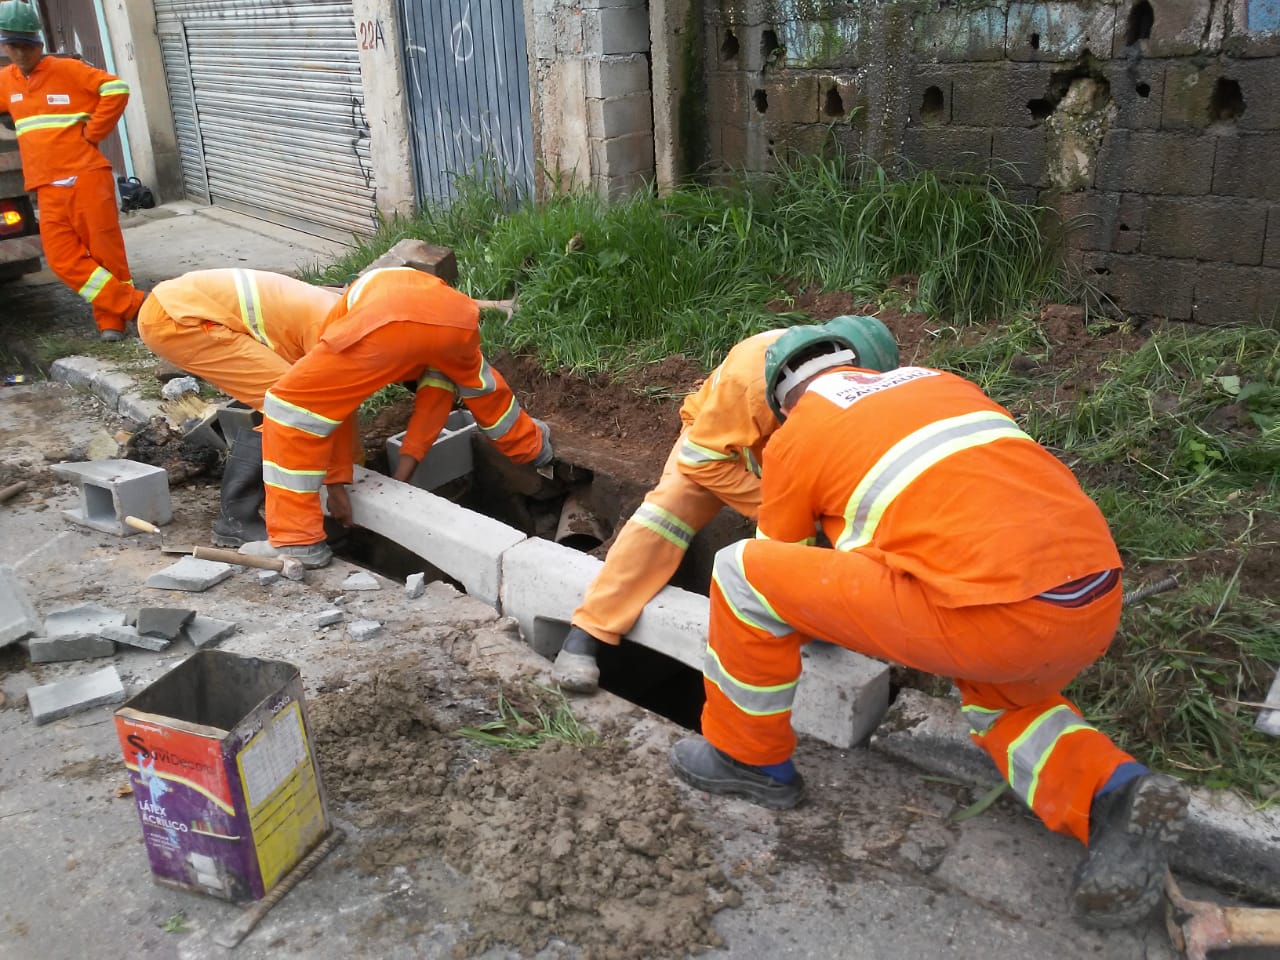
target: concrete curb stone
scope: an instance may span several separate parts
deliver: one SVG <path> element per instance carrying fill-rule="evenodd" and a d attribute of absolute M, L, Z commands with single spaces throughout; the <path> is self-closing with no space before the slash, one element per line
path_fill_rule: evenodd
<path fill-rule="evenodd" d="M 23 585 L 13 568 L 6 566 L 0 566 L 0 649 L 22 638 L 36 633 L 40 628 L 39 615 L 26 595 Z"/>

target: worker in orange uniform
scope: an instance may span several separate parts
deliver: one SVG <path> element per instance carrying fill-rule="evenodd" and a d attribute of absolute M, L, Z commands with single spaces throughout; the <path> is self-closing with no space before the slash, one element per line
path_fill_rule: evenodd
<path fill-rule="evenodd" d="M 124 337 L 125 323 L 135 317 L 145 295 L 133 286 L 117 212 L 115 178 L 109 162 L 97 146 L 111 131 L 126 108 L 130 91 L 125 81 L 76 59 L 45 55 L 40 35 L 40 23 L 34 7 L 22 0 L 5 0 L 0 3 L 0 48 L 12 62 L 0 72 L 0 113 L 8 113 L 17 135 L 26 189 L 37 193 L 41 236 L 45 256 L 53 272 L 92 306 L 95 322 L 103 341 L 118 341 Z"/>
<path fill-rule="evenodd" d="M 325 539 L 319 493 L 333 456 L 342 452 L 334 446 L 335 431 L 376 391 L 392 383 L 414 381 L 417 385 L 414 408 L 402 443 L 395 479 L 407 480 L 443 428 L 456 396 L 460 396 L 483 432 L 507 456 L 518 463 L 549 464 L 553 455 L 548 427 L 522 410 L 501 374 L 490 366 L 480 351 L 479 304 L 435 277 L 409 267 L 371 270 L 344 291 L 329 316 L 319 342 L 267 391 L 264 402 L 264 473 L 268 540 L 246 543 L 239 551 L 256 556 L 294 556 L 309 567 L 325 566 L 332 557 Z M 328 486 L 329 513 L 342 522 L 351 522 L 351 508 L 344 485 Z"/>
<path fill-rule="evenodd" d="M 1018 427 L 1006 411 L 961 377 L 917 366 L 876 373 L 843 345 L 797 330 L 778 339 L 766 355 L 765 378 L 770 402 L 782 423 L 765 451 L 758 537 L 721 549 L 714 564 L 701 736 L 678 741 L 669 758 L 678 777 L 709 793 L 740 795 L 771 808 L 789 809 L 802 799 L 805 785 L 791 758 L 796 740 L 789 720 L 805 642 L 815 636 L 874 657 L 955 679 L 974 740 L 991 756 L 1016 793 L 1048 827 L 1088 844 L 1072 888 L 1073 909 L 1081 919 L 1099 927 L 1120 927 L 1143 919 L 1160 901 L 1168 850 L 1184 821 L 1187 793 L 1178 780 L 1151 772 L 1087 722 L 1059 691 L 1107 649 L 1121 611 L 1120 559 L 1104 518 L 1067 468 Z M 813 547 L 816 521 L 834 549 Z"/>
<path fill-rule="evenodd" d="M 645 605 L 670 581 L 696 534 L 726 505 L 754 521 L 760 504 L 760 460 L 767 440 L 779 424 L 766 399 L 762 374 L 766 349 L 785 331 L 772 329 L 736 343 L 719 367 L 681 405 L 682 431 L 667 459 L 659 482 L 624 526 L 571 618 L 571 628 L 553 666 L 553 679 L 566 691 L 593 693 L 599 684 L 599 644 L 617 645 L 638 619 Z M 829 335 L 863 347 L 868 356 L 877 344 L 892 344 L 892 336 L 875 317 L 838 317 L 821 326 Z M 896 365 L 896 351 L 878 356 L 880 362 Z"/>
<path fill-rule="evenodd" d="M 157 284 L 141 308 L 137 320 L 139 336 L 152 351 L 186 372 L 204 379 L 251 408 L 261 412 L 266 392 L 318 343 L 329 314 L 339 299 L 340 292 L 275 273 L 236 268 L 195 271 Z M 265 500 L 262 470 L 262 436 L 258 430 L 242 429 L 234 435 L 222 479 L 220 512 L 213 526 L 213 541 L 221 546 L 237 546 L 267 538 L 266 528 L 260 512 Z M 358 451 L 359 437 L 354 417 L 348 417 L 334 435 L 337 448 Z M 340 457 L 324 480 L 329 484 L 346 484 L 352 479 L 351 459 Z"/>

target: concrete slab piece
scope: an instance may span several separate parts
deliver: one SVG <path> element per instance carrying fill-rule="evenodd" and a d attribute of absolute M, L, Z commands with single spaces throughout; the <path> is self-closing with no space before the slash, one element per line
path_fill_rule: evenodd
<path fill-rule="evenodd" d="M 37 611 L 26 595 L 25 588 L 21 580 L 13 569 L 7 566 L 0 566 L 0 647 L 6 646 L 20 639 L 31 635 L 40 630 L 40 624 Z"/>
<path fill-rule="evenodd" d="M 234 633 L 238 627 L 238 623 L 234 621 L 225 621 L 197 614 L 183 629 L 183 634 L 196 648 L 202 648 L 214 645 Z"/>
<path fill-rule="evenodd" d="M 34 723 L 40 725 L 103 705 L 122 702 L 125 698 L 125 690 L 115 667 L 108 667 L 93 673 L 49 684 L 28 688 L 27 693 Z"/>
<path fill-rule="evenodd" d="M 196 614 L 194 610 L 179 608 L 155 607 L 143 607 L 138 610 L 136 620 L 136 629 L 139 634 L 172 640 L 177 638 L 185 625 L 189 623 Z"/>
<path fill-rule="evenodd" d="M 272 570 L 260 570 L 258 573 L 258 582 L 264 586 L 269 586 L 281 580 L 282 578 L 279 572 Z"/>
<path fill-rule="evenodd" d="M 126 615 L 124 611 L 95 604 L 82 604 L 55 609 L 46 616 L 44 628 L 44 636 L 52 638 L 66 636 L 97 634 L 104 628 L 124 625 Z"/>
<path fill-rule="evenodd" d="M 110 640 L 94 634 L 85 635 L 67 635 L 55 637 L 33 638 L 28 641 L 28 654 L 32 663 L 45 663 L 92 659 L 115 655 L 115 644 Z"/>
<path fill-rule="evenodd" d="M 1267 709 L 1261 710 L 1254 725 L 1259 731 L 1273 736 L 1280 737 L 1280 671 L 1278 671 L 1266 699 Z"/>
<path fill-rule="evenodd" d="M 161 589 L 176 590 L 192 592 L 202 592 L 230 577 L 236 568 L 234 565 L 187 556 L 174 564 L 150 576 L 145 582 L 146 586 Z"/>
<path fill-rule="evenodd" d="M 372 639 L 381 634 L 383 625 L 377 621 L 365 619 L 357 619 L 348 624 L 348 635 L 352 641 L 366 641 Z"/>
<path fill-rule="evenodd" d="M 171 645 L 172 640 L 167 638 L 143 635 L 139 633 L 136 627 L 129 625 L 114 627 L 104 627 L 101 636 L 115 643 L 156 652 L 163 651 Z"/>
<path fill-rule="evenodd" d="M 847 748 L 868 738 L 880 723 L 889 705 L 890 673 L 889 666 L 837 645 L 821 641 L 812 641 L 801 650 L 802 673 L 798 683 L 792 714 L 792 725 L 797 732 L 809 735 L 841 748 Z"/>
<path fill-rule="evenodd" d="M 326 627 L 343 621 L 345 617 L 344 611 L 337 609 L 330 609 L 320 613 L 317 618 L 317 627 Z"/>
<path fill-rule="evenodd" d="M 124 518 L 131 515 L 158 525 L 166 524 L 173 518 L 166 471 L 162 468 L 129 460 L 101 460 L 84 463 L 60 463 L 50 467 L 56 476 L 78 483 L 82 503 L 79 508 L 64 511 L 64 515 L 73 522 L 120 536 L 129 536 L 139 532 L 124 524 Z"/>
<path fill-rule="evenodd" d="M 342 581 L 340 585 L 340 589 L 355 591 L 373 591 L 381 589 L 381 585 L 375 576 L 366 571 L 356 571 Z"/>

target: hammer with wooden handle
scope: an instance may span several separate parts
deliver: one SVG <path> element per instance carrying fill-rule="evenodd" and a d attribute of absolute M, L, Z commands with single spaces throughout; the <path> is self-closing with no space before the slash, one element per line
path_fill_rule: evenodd
<path fill-rule="evenodd" d="M 303 563 L 295 557 L 262 557 L 238 553 L 233 550 L 199 546 L 194 546 L 191 553 L 196 558 L 223 562 L 261 569 L 276 570 L 289 580 L 302 581 L 305 569 Z"/>

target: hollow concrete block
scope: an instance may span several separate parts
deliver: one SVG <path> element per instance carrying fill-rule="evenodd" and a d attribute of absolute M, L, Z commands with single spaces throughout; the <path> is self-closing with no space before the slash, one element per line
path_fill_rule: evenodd
<path fill-rule="evenodd" d="M 122 536 L 128 536 L 138 532 L 124 524 L 124 517 L 131 515 L 161 526 L 171 521 L 172 512 L 166 471 L 162 468 L 129 460 L 112 459 L 79 463 L 60 463 L 51 468 L 55 475 L 77 483 L 80 490 L 81 504 L 79 508 L 63 512 L 70 521 L 98 530 Z"/>
<path fill-rule="evenodd" d="M 468 594 L 496 607 L 498 603 L 502 556 L 506 550 L 527 539 L 521 531 L 422 490 L 357 466 L 349 492 L 355 523 L 396 542 L 463 584 Z"/>
<path fill-rule="evenodd" d="M 472 439 L 478 429 L 473 417 L 468 411 L 454 410 L 449 416 L 444 427 L 410 477 L 408 482 L 421 489 L 430 490 L 471 472 L 473 465 Z M 388 438 L 385 447 L 390 469 L 393 474 L 397 467 L 405 431 Z"/>
<path fill-rule="evenodd" d="M 0 566 L 0 648 L 39 631 L 40 624 L 36 610 L 27 597 L 22 583 L 13 569 L 7 566 Z"/>

